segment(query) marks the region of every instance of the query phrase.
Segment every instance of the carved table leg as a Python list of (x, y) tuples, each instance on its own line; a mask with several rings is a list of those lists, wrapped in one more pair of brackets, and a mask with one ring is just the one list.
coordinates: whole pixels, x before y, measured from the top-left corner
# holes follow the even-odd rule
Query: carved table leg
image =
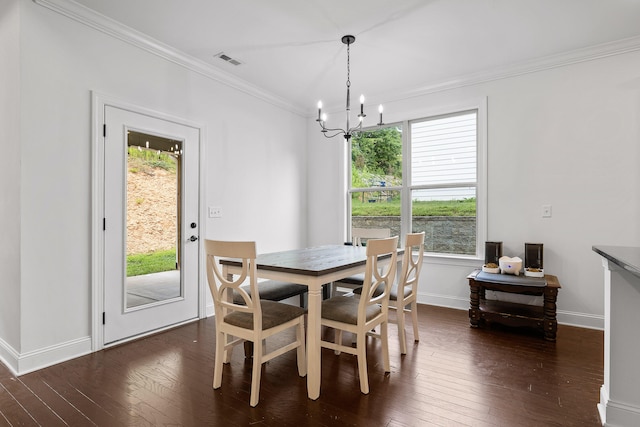
[(471, 327), (478, 327), (480, 319), (480, 286), (476, 283), (474, 279), (469, 279), (470, 293), (470, 306), (469, 313), (470, 323)]
[(556, 305), (558, 289), (547, 286), (544, 291), (544, 320), (543, 324), (544, 330), (544, 336), (547, 341), (556, 341), (557, 322), (556, 315)]

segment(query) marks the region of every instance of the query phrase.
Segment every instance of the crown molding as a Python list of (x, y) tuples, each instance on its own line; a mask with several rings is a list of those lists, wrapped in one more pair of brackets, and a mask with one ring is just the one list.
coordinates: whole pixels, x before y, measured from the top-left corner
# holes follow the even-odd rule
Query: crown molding
[[(456, 76), (448, 79), (433, 81), (419, 87), (407, 90), (382, 93), (372, 100), (370, 104), (398, 102), (403, 100), (489, 82), (521, 76), (590, 61), (633, 52), (640, 50), (640, 36), (636, 36), (611, 42), (596, 45), (521, 62), (508, 66), (484, 70), (480, 72)], [(325, 110), (331, 112), (340, 111), (340, 105), (325, 106)], [(316, 110), (312, 108), (307, 108), (307, 117), (314, 117)]]
[(465, 87), (524, 75), (600, 59), (612, 56), (624, 54), (640, 50), (640, 36), (637, 36), (575, 50), (522, 62), (508, 66), (455, 77), (449, 79), (431, 83), (402, 93), (388, 93), (386, 98), (389, 102)]
[(33, 0), (33, 2), (106, 34), (160, 57), (213, 80), (300, 116), (303, 109), (252, 84), (236, 77), (210, 64), (184, 53), (145, 34), (94, 11), (71, 0)]
[[(307, 106), (299, 106), (234, 76), (212, 65), (191, 56), (92, 10), (71, 0), (32, 0), (37, 4), (52, 10), (86, 25), (165, 59), (206, 77), (250, 95), (295, 114), (314, 118), (315, 109)], [(413, 89), (397, 92), (389, 92), (376, 97), (387, 103), (449, 90), (510, 78), (604, 58), (640, 50), (640, 36), (601, 44), (519, 63), (509, 66), (454, 77), (439, 81), (434, 81)], [(327, 111), (332, 111), (331, 106), (326, 106)]]

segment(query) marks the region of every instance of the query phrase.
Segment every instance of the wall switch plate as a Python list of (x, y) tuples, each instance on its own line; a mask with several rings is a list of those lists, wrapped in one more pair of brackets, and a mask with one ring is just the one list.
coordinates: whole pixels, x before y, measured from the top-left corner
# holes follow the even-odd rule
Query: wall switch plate
[(543, 205), (542, 208), (542, 217), (544, 218), (548, 218), (552, 217), (552, 206), (550, 205)]
[(221, 218), (222, 216), (222, 208), (220, 207), (214, 207), (210, 206), (208, 209), (208, 214), (209, 218)]

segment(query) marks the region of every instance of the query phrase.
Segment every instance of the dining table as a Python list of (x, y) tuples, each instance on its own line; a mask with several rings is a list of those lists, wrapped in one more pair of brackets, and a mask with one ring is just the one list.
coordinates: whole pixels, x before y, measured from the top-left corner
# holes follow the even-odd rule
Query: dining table
[[(323, 285), (338, 281), (352, 275), (365, 272), (366, 266), (366, 247), (345, 245), (326, 245), (313, 247), (261, 254), (256, 257), (256, 269), (258, 278), (270, 279), (302, 284), (308, 286), (307, 310), (307, 383), (308, 397), (314, 401), (320, 396), (321, 372), (321, 312), (323, 292)], [(238, 274), (241, 270), (241, 260), (224, 259), (220, 261), (223, 267), (223, 274)], [(398, 250), (398, 261), (401, 261), (402, 250)], [(391, 259), (390, 254), (384, 258)], [(384, 266), (384, 259), (380, 262)]]

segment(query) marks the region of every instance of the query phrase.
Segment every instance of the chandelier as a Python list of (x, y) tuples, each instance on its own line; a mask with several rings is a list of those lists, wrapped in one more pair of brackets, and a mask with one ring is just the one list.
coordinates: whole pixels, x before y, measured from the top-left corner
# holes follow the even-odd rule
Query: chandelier
[[(326, 126), (327, 118), (326, 114), (322, 114), (322, 101), (319, 101), (317, 105), (318, 109), (318, 116), (316, 120), (319, 124), (322, 130), (321, 131), (326, 138), (331, 138), (341, 134), (343, 135), (345, 140), (349, 141), (353, 134), (361, 130), (363, 124), (363, 120), (366, 115), (364, 112), (364, 95), (360, 95), (360, 112), (357, 117), (358, 119), (358, 124), (352, 128), (350, 124), (350, 88), (351, 84), (350, 79), (350, 45), (355, 42), (355, 36), (351, 35), (346, 35), (341, 38), (342, 43), (347, 44), (347, 76), (346, 85), (347, 89), (346, 96), (346, 125), (344, 129), (338, 128), (330, 128)], [(383, 125), (382, 116), (383, 108), (381, 104), (378, 109), (379, 113), (379, 122), (376, 124), (379, 126)]]

